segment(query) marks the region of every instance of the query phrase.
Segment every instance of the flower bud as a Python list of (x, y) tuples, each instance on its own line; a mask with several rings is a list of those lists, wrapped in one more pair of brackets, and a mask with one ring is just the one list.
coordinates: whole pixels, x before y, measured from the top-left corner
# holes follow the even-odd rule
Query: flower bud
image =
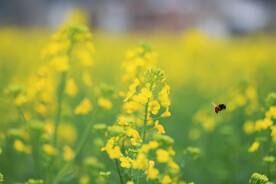
[(275, 106), (276, 104), (276, 93), (270, 93), (266, 99), (266, 101), (265, 99), (266, 105), (271, 106)]
[(269, 181), (267, 177), (267, 176), (259, 174), (260, 173), (254, 173), (251, 175), (251, 179), (249, 180), (249, 184), (267, 184), (268, 180)]
[(263, 161), (266, 163), (271, 164), (275, 162), (275, 157), (273, 156), (267, 156), (263, 158)]
[(154, 136), (154, 140), (155, 140), (161, 145), (165, 146), (169, 146), (173, 144), (174, 143), (174, 139), (173, 139), (170, 137), (166, 135), (160, 134), (158, 134)]

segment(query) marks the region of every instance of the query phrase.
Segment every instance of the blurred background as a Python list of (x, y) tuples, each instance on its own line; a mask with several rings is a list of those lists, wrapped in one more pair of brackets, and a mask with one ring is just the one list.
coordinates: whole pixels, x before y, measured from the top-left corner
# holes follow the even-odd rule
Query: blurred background
[[(73, 19), (88, 25), (92, 33), (92, 39), (95, 49), (93, 57), (94, 66), (90, 71), (94, 84), (99, 85), (103, 83), (127, 91), (129, 84), (122, 82), (122, 76), (125, 72), (121, 65), (126, 59), (125, 54), (127, 50), (136, 48), (142, 40), (148, 42), (158, 54), (157, 66), (165, 70), (171, 88), (172, 116), (163, 123), (167, 134), (174, 138), (177, 162), (185, 165), (182, 178), (186, 181), (193, 181), (197, 184), (242, 184), (247, 183), (252, 173), (257, 172), (266, 174), (267, 170), (262, 161), (262, 152), (249, 153), (248, 149), (259, 133), (254, 130), (255, 121), (265, 117), (265, 112), (269, 108), (265, 105), (265, 100), (269, 93), (276, 91), (276, 43), (275, 37), (276, 25), (276, 1), (272, 0), (138, 0), (77, 0), (49, 0), (45, 1), (33, 0), (0, 0), (0, 115), (1, 123), (6, 126), (1, 132), (6, 132), (12, 126), (20, 126), (14, 123), (14, 112), (9, 110), (10, 104), (3, 92), (10, 84), (19, 84), (23, 86), (30, 83), (29, 78), (35, 75), (38, 69), (43, 63), (40, 56), (43, 49), (50, 41), (51, 35), (57, 31), (61, 25)], [(8, 180), (21, 182), (32, 176), (32, 167), (26, 169), (27, 162), (24, 156), (15, 153), (8, 158), (1, 158), (0, 152), (0, 170)], [(120, 104), (116, 103), (112, 110), (98, 120), (102, 124), (113, 125), (120, 110)], [(194, 161), (183, 161), (183, 150), (190, 146), (200, 148), (200, 157)], [(211, 101), (227, 104), (227, 110), (215, 115), (215, 113)], [(90, 154), (94, 144), (90, 142), (90, 147), (86, 147), (82, 153), (83, 157)], [(99, 161), (108, 165), (108, 157), (99, 156)], [(81, 130), (78, 125), (72, 129), (81, 135)], [(275, 181), (276, 173), (275, 167), (270, 177)], [(112, 170), (116, 173), (112, 177), (117, 179), (116, 171)], [(80, 156), (78, 164), (82, 163)], [(79, 75), (76, 71), (73, 75)]]
[(0, 0), (0, 25), (3, 26), (7, 25), (11, 26), (30, 27), (57, 28), (72, 11), (77, 7), (81, 8), (86, 11), (90, 19), (89, 24), (93, 29), (100, 29), (108, 32), (147, 31), (153, 31), (158, 30), (174, 32), (179, 32), (194, 27), (198, 28), (213, 35), (225, 35), (261, 31), (275, 31), (275, 18), (276, 14), (275, 10), (276, 4), (274, 0), (264, 0), (262, 1), (254, 0), (172, 0), (168, 1), (164, 0), (141, 0), (137, 1), (131, 0), (81, 0), (77, 1), (69, 0), (50, 0), (46, 1), (18, 0)]

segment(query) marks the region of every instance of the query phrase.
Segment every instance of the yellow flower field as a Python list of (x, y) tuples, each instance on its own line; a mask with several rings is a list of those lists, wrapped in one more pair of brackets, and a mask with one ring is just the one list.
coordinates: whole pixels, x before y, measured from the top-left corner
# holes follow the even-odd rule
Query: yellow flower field
[[(276, 67), (276, 44), (274, 35), (255, 34), (224, 38), (212, 37), (194, 29), (173, 35), (162, 32), (154, 32), (146, 35), (141, 33), (113, 34), (90, 29), (81, 21), (65, 24), (52, 33), (46, 30), (39, 30), (5, 27), (0, 28), (0, 93), (0, 184), (18, 183), (23, 184), (56, 184), (60, 183), (81, 184), (143, 184), (147, 183), (156, 184), (210, 184), (233, 183), (271, 184), (276, 181), (275, 155), (276, 151)], [(216, 114), (212, 102), (226, 105), (226, 109)]]

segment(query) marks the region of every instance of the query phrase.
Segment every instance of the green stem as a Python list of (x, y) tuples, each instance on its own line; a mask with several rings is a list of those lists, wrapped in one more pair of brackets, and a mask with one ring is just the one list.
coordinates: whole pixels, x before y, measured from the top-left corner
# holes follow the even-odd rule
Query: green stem
[(39, 160), (38, 157), (39, 159), (39, 154), (37, 146), (38, 144), (36, 143), (36, 139), (33, 139), (32, 135), (31, 134), (30, 130), (28, 126), (27, 121), (24, 115), (23, 110), (19, 107), (17, 107), (18, 113), (19, 113), (19, 117), (23, 122), (26, 130), (29, 135), (31, 140), (30, 139), (31, 151), (32, 149), (31, 153), (34, 164), (34, 168), (36, 177), (39, 178), (40, 170)]
[[(147, 120), (148, 122), (147, 118), (148, 110), (148, 106), (149, 102), (147, 102), (145, 106), (145, 110), (144, 121), (143, 129), (142, 140), (141, 147), (145, 141), (146, 132), (147, 128)], [(140, 182), (140, 179), (141, 171), (139, 168), (137, 176), (137, 184), (141, 183)]]
[(58, 87), (57, 98), (57, 103), (58, 103), (56, 116), (55, 121), (54, 139), (53, 142), (54, 147), (56, 146), (57, 142), (57, 138), (58, 126), (61, 118), (62, 108), (62, 104), (64, 89), (65, 88), (66, 76), (67, 73), (66, 72), (62, 72), (61, 75), (60, 82)]
[[(53, 182), (53, 184), (58, 184), (60, 181), (64, 176), (71, 165), (76, 157), (77, 156), (84, 145), (86, 140), (88, 136), (90, 131), (91, 131), (93, 125), (93, 121), (91, 121), (87, 126), (85, 129), (85, 131), (82, 136), (75, 150), (75, 155), (73, 159), (66, 163), (57, 175)], [(96, 114), (96, 110), (95, 112), (94, 116)]]
[(118, 161), (118, 159), (115, 159), (116, 165), (116, 166), (120, 180), (120, 183), (123, 184), (124, 184), (123, 178), (121, 174), (120, 167)]

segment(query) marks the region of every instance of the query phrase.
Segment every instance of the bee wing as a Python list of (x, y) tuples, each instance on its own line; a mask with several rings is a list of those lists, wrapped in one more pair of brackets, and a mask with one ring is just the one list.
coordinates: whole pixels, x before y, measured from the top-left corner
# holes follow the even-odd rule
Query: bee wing
[(217, 106), (217, 104), (213, 102), (210, 103), (215, 107)]

